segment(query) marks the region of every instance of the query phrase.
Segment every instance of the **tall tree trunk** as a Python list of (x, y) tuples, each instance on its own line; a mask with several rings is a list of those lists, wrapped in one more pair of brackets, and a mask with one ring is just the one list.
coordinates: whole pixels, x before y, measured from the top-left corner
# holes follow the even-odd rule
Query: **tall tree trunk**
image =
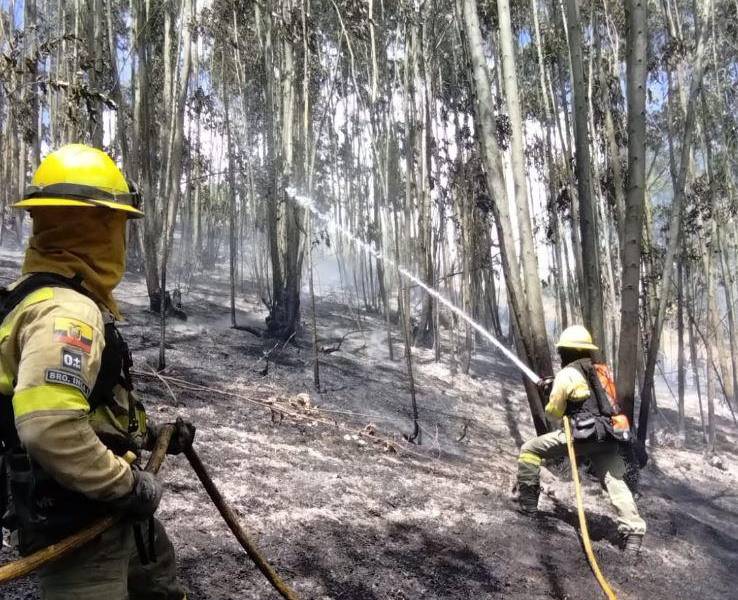
[(135, 14), (131, 43), (135, 45), (137, 53), (137, 63), (134, 108), (134, 116), (135, 144), (132, 149), (131, 158), (131, 166), (142, 187), (144, 197), (148, 200), (142, 226), (135, 225), (142, 249), (147, 289), (150, 298), (160, 290), (157, 241), (160, 235), (158, 227), (160, 220), (161, 202), (155, 188), (153, 167), (155, 150), (150, 124), (155, 117), (151, 113), (153, 109), (150, 86), (151, 68), (149, 57), (150, 48), (148, 22), (149, 16), (147, 8), (149, 4), (144, 0), (134, 0)]
[(511, 141), (513, 181), (521, 248), (521, 258), (523, 274), (522, 292), (527, 304), (527, 311), (530, 318), (530, 330), (532, 337), (533, 358), (534, 368), (544, 376), (551, 374), (553, 370), (547, 335), (536, 249), (534, 243), (528, 200), (522, 119), (518, 89), (516, 63), (509, 0), (498, 0), (497, 4), (498, 12), (504, 88), (511, 124)]
[[(732, 370), (732, 380), (734, 395), (738, 389), (738, 346), (738, 331), (736, 322), (735, 289), (735, 273), (730, 264), (729, 252), (735, 252), (735, 249), (725, 242), (725, 234), (721, 231), (721, 227), (718, 227), (718, 239), (720, 246), (721, 266), (721, 270), (727, 310), (728, 328), (728, 332)], [(730, 227), (729, 223), (726, 227)]]
[[(714, 257), (716, 253), (714, 248), (708, 246), (705, 256), (707, 284), (707, 325), (705, 336), (706, 362), (708, 427), (707, 454), (715, 454), (716, 430), (714, 402), (716, 393), (715, 378), (716, 366), (714, 360), (713, 344), (718, 332), (719, 323), (717, 317), (715, 285), (715, 262)], [(713, 219), (711, 228), (713, 232), (715, 228)]]
[(113, 87), (111, 94), (117, 105), (117, 109), (115, 117), (116, 125), (116, 141), (120, 149), (124, 171), (130, 173), (131, 169), (129, 162), (128, 140), (127, 133), (128, 124), (127, 107), (123, 97), (117, 63), (118, 46), (116, 32), (113, 25), (112, 10), (112, 2), (107, 0), (105, 10), (107, 37), (111, 74), (114, 80)]
[(182, 0), (180, 17), (182, 30), (180, 38), (182, 57), (182, 67), (177, 69), (176, 84), (172, 89), (172, 130), (170, 134), (170, 149), (166, 166), (165, 187), (167, 194), (166, 213), (165, 218), (170, 228), (164, 230), (163, 243), (172, 245), (181, 194), (182, 159), (184, 147), (184, 121), (186, 102), (191, 70), (191, 52), (192, 30), (189, 23), (192, 13), (192, 0)]
[[(310, 51), (308, 41), (307, 16), (309, 9), (309, 0), (301, 0), (301, 19), (303, 46), (303, 70), (302, 93), (303, 121), (303, 176), (305, 180), (308, 197), (312, 198), (313, 186), (313, 175), (311, 159), (312, 154), (311, 135), (310, 125), (311, 121), (310, 92), (310, 73), (309, 69), (310, 59)], [(309, 271), (308, 276), (312, 323), (313, 361), (313, 384), (316, 390), (320, 391), (320, 372), (314, 278), (313, 243), (313, 216), (310, 211), (306, 211), (307, 226), (306, 241), (308, 251)]]
[(556, 293), (559, 307), (561, 328), (565, 330), (569, 325), (568, 298), (568, 280), (563, 264), (561, 248), (561, 228), (559, 224), (559, 216), (555, 201), (557, 193), (557, 177), (553, 154), (553, 132), (551, 108), (546, 82), (546, 76), (541, 35), (538, 14), (538, 0), (531, 0), (531, 10), (533, 18), (541, 101), (544, 107), (545, 127), (545, 148), (546, 166), (548, 174), (548, 189), (549, 197), (548, 201), (549, 215), (553, 240), (553, 251), (555, 270), (554, 276)]
[[(271, 309), (267, 319), (267, 330), (271, 336), (286, 340), (296, 333), (300, 319), (300, 290), (303, 249), (301, 245), (300, 225), (303, 213), (286, 191), (293, 185), (294, 150), (295, 71), (293, 41), (289, 30), (295, 17), (292, 0), (281, 0), (280, 9), (282, 27), (278, 31), (280, 50), (278, 60), (274, 53), (272, 37), (273, 33), (273, 16), (269, 10), (264, 19), (265, 30), (264, 51), (266, 78), (267, 114), (272, 116), (269, 126), (273, 132), (271, 191), (269, 219), (269, 227), (273, 284)], [(275, 68), (279, 70), (280, 77), (279, 98), (279, 114), (276, 105), (277, 83), (274, 78)], [(274, 125), (275, 120), (279, 126), (275, 132)]]
[[(183, 28), (181, 38), (183, 57), (183, 67), (178, 72), (178, 88), (172, 87), (172, 112), (170, 138), (170, 149), (166, 166), (160, 166), (167, 173), (163, 180), (168, 191), (167, 202), (163, 209), (164, 222), (161, 229), (160, 245), (152, 245), (147, 249), (151, 251), (158, 247), (161, 257), (161, 274), (159, 280), (158, 298), (160, 315), (160, 333), (159, 370), (165, 369), (167, 294), (166, 286), (168, 262), (172, 246), (181, 192), (180, 180), (181, 176), (184, 129), (184, 120), (185, 104), (189, 80), (191, 60), (191, 30), (189, 23), (192, 11), (192, 0), (182, 0), (180, 17)], [(156, 296), (149, 296), (153, 309)]]
[[(702, 437), (704, 443), (707, 443), (706, 423), (705, 422), (699, 373), (697, 348), (694, 324), (692, 316), (693, 311), (690, 307), (690, 299), (685, 297), (685, 303), (689, 318), (688, 321), (688, 332), (690, 356), (690, 362), (692, 374), (692, 382), (697, 394), (700, 417)], [(686, 272), (686, 280), (690, 282), (690, 270), (687, 264), (685, 268)], [(694, 293), (691, 296), (691, 302), (694, 306)]]
[(677, 361), (677, 385), (678, 407), (678, 433), (681, 446), (686, 445), (685, 392), (686, 374), (685, 363), (684, 340), (684, 271), (683, 262), (681, 258), (678, 267), (677, 294), (677, 342), (678, 346), (677, 350), (678, 354)]
[(627, 44), (628, 153), (628, 185), (625, 210), (625, 220), (621, 238), (622, 248), (621, 314), (616, 383), (620, 404), (629, 421), (633, 424), (634, 400), (635, 396), (637, 347), (640, 342), (639, 320), (640, 281), (646, 177), (646, 114), (645, 110), (646, 94), (648, 30), (647, 25), (647, 0), (628, 0), (626, 4), (628, 19)]
[(572, 73), (572, 85), (574, 101), (576, 160), (575, 167), (580, 213), (581, 248), (584, 278), (581, 289), (583, 315), (586, 326), (590, 328), (596, 344), (603, 350), (605, 341), (603, 306), (598, 247), (598, 232), (595, 208), (593, 203), (589, 145), (587, 95), (585, 83), (582, 56), (582, 39), (577, 0), (566, 0), (566, 15)]
[[(230, 99), (224, 72), (222, 92), (223, 96), (227, 151), (228, 155), (227, 170), (229, 188), (228, 193), (229, 211), (229, 288), (231, 327), (237, 327), (235, 302), (236, 273), (236, 189), (234, 159), (234, 149), (232, 143), (230, 116)], [(226, 57), (224, 51), (222, 57), (224, 71), (226, 67)]]
[[(522, 284), (519, 277), (517, 256), (513, 236), (501, 158), (497, 142), (495, 120), (492, 110), (494, 103), (490, 92), (491, 88), (486, 60), (483, 49), (476, 0), (457, 0), (457, 11), (462, 20), (469, 59), (474, 91), (474, 107), (475, 123), (478, 127), (477, 136), (485, 169), (486, 182), (493, 200), (492, 209), (497, 229), (503, 270), (507, 284), (511, 315), (517, 324), (515, 330), (519, 333), (521, 344), (525, 351), (525, 358), (531, 365), (536, 355), (530, 327), (530, 317), (525, 309)], [(537, 433), (542, 434), (548, 430), (541, 401), (535, 387), (526, 386), (531, 413)]]

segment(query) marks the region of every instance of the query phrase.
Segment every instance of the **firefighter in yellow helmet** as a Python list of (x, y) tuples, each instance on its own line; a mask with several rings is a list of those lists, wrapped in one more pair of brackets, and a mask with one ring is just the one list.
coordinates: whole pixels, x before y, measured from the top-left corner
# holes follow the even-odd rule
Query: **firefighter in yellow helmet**
[[(12, 531), (21, 553), (26, 555), (76, 532), (97, 517), (117, 511), (128, 518), (69, 557), (44, 567), (39, 574), (43, 600), (68, 600), (183, 599), (186, 593), (176, 578), (173, 547), (160, 523), (152, 518), (162, 494), (161, 484), (151, 475), (121, 458), (124, 454), (150, 448), (157, 432), (133, 394), (129, 350), (114, 324), (120, 313), (112, 293), (124, 274), (127, 219), (142, 216), (137, 192), (106, 153), (85, 145), (72, 144), (51, 153), (41, 162), (25, 195), (15, 206), (30, 210), (34, 229), (27, 248), (20, 278), (0, 294), (0, 437), (9, 492), (4, 499), (3, 525)], [(169, 451), (176, 454), (192, 443), (195, 427), (180, 421)]]
[[(575, 325), (563, 331), (556, 346), (561, 360), (562, 368), (553, 380), (543, 380), (540, 388), (544, 397), (548, 396), (545, 415), (556, 422), (566, 415), (571, 421), (577, 456), (588, 457), (602, 485), (607, 491), (618, 517), (618, 529), (623, 538), (626, 554), (635, 557), (639, 552), (647, 526), (639, 514), (631, 492), (624, 480), (625, 464), (618, 447), (619, 440), (627, 439), (629, 432), (613, 430), (613, 423), (619, 423), (614, 395), (614, 384), (606, 366), (592, 362), (592, 352), (598, 350), (588, 330), (580, 325)], [(543, 460), (561, 458), (567, 455), (566, 435), (561, 428), (530, 440), (521, 447), (518, 462), (517, 488), (520, 511), (527, 514), (536, 514), (540, 490), (540, 468)]]

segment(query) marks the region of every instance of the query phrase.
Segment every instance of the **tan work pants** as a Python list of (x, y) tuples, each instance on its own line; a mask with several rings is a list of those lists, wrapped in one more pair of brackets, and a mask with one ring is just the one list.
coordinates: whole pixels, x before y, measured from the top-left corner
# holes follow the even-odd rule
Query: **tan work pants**
[[(42, 600), (184, 600), (187, 594), (177, 580), (176, 574), (174, 549), (161, 523), (154, 519), (156, 561), (145, 565), (141, 564), (134, 539), (132, 523), (128, 522), (116, 526), (71, 555), (42, 569), (40, 573), (41, 593)], [(141, 523), (145, 545), (148, 550), (148, 523)]]
[[(591, 460), (595, 473), (606, 490), (617, 514), (618, 529), (621, 534), (644, 534), (646, 530), (645, 521), (640, 517), (633, 497), (623, 478), (626, 470), (625, 463), (617, 447), (617, 442), (575, 442), (575, 450), (577, 457), (586, 457)], [(531, 439), (521, 447), (518, 463), (518, 481), (524, 484), (538, 486), (540, 479), (540, 467), (543, 459), (555, 459), (568, 455), (565, 431), (558, 430)]]

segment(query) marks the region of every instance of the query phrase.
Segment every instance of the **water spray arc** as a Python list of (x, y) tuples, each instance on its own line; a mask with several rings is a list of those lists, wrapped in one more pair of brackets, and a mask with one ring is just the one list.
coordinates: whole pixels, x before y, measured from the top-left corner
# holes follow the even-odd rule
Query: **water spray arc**
[(325, 214), (319, 211), (311, 199), (292, 190), (288, 190), (288, 194), (299, 204), (308, 210), (319, 219), (332, 231), (346, 238), (363, 251), (386, 264), (390, 265), (397, 269), (400, 274), (423, 289), (455, 314), (461, 318), (497, 348), (535, 384), (540, 381), (540, 377), (486, 329), (436, 290), (428, 286), (414, 274), (389, 257), (385, 256), (371, 245), (335, 223)]

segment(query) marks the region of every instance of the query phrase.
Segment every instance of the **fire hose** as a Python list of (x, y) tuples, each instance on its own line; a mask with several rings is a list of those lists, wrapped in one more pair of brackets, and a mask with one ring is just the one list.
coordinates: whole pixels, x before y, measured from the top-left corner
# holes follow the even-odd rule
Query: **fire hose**
[[(236, 514), (220, 493), (194, 449), (190, 446), (184, 452), (190, 464), (226, 523), (250, 558), (278, 593), (287, 600), (298, 600), (297, 596), (279, 576), (264, 558), (238, 521)], [(121, 521), (124, 517), (120, 515), (112, 515), (99, 519), (84, 529), (58, 542), (20, 559), (0, 567), (0, 586), (27, 575), (44, 565), (63, 558), (91, 541)], [(159, 472), (175, 429), (174, 425), (169, 424), (162, 427), (151, 455), (144, 470), (155, 474)], [(132, 453), (128, 453), (125, 458), (130, 463), (135, 457)]]
[(277, 592), (287, 600), (298, 600), (297, 596), (272, 568), (256, 547), (240, 524), (235, 513), (222, 496), (207, 472), (195, 450), (191, 446), (185, 450), (185, 454), (190, 464), (200, 480), (212, 501), (218, 509), (222, 517), (232, 532), (251, 559)]
[(569, 418), (565, 416), (563, 419), (564, 428), (574, 484), (578, 513), (579, 521), (584, 549), (591, 568), (600, 586), (608, 600), (617, 600), (617, 597), (602, 573), (597, 562), (593, 551), (589, 534), (583, 506), (583, 499), (572, 436)]

